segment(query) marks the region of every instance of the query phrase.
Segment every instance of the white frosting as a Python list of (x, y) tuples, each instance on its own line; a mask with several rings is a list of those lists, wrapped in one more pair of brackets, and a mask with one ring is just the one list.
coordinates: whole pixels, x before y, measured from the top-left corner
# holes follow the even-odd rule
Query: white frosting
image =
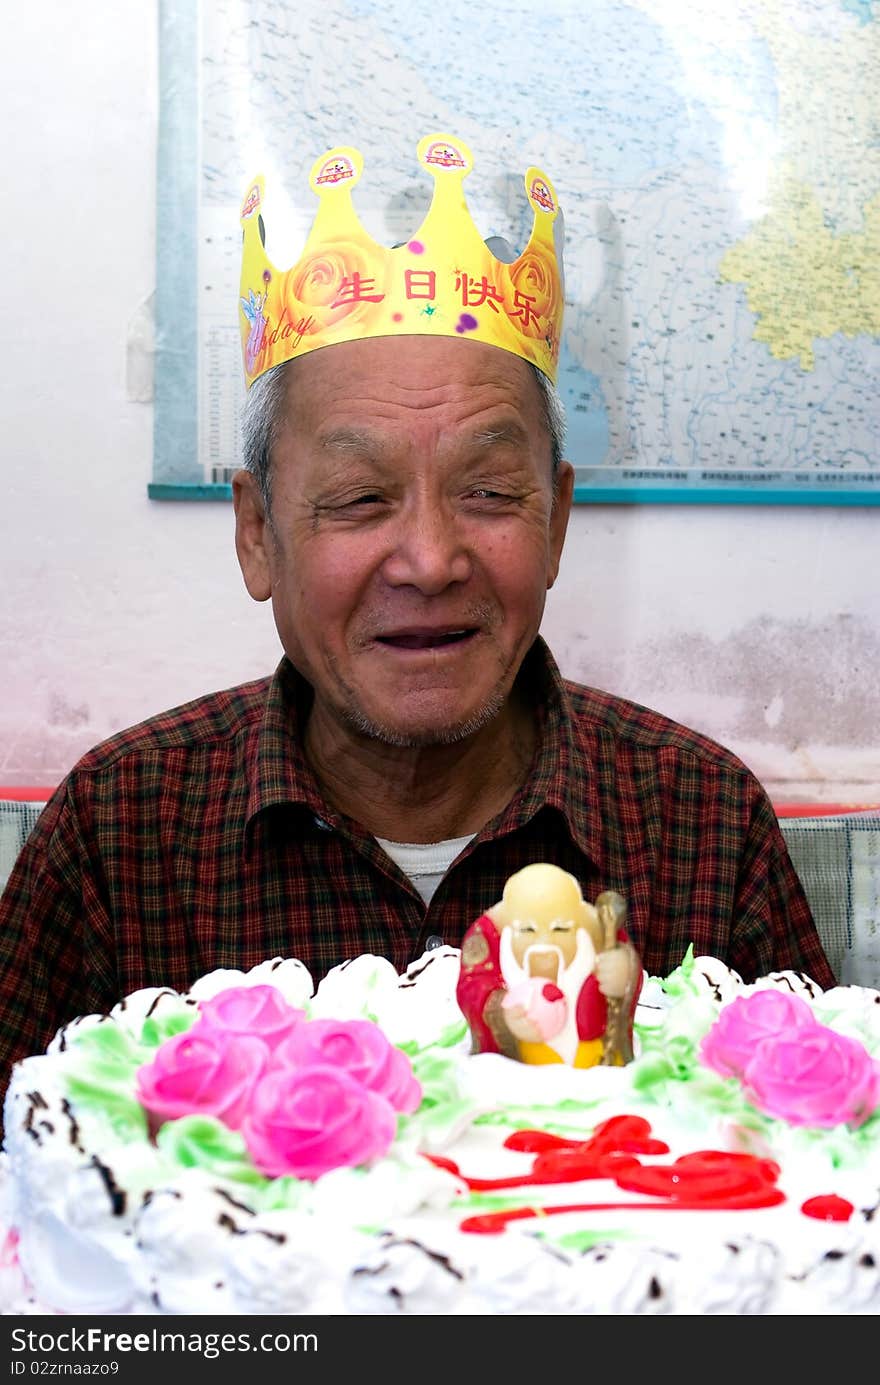
[(813, 1259), (804, 1274), (804, 1281), (810, 1289), (811, 1301), (799, 1308), (799, 1298), (793, 1295), (795, 1306), (787, 1311), (834, 1314), (877, 1313), (880, 1309), (880, 1264), (878, 1260), (876, 1239), (864, 1238), (855, 1244), (844, 1248), (835, 1247), (824, 1251)]
[(226, 1257), (226, 1272), (234, 1312), (252, 1314), (340, 1313), (344, 1311), (343, 1292), (346, 1271), (372, 1239), (311, 1214), (288, 1210), (263, 1213), (254, 1217), (234, 1240)]
[(359, 1315), (399, 1314), (404, 1315), (445, 1315), (459, 1312), (464, 1292), (465, 1272), (445, 1254), (413, 1235), (386, 1233), (368, 1247), (355, 1263), (345, 1285), (344, 1302), (346, 1312)]
[(391, 962), (384, 958), (364, 954), (341, 964), (330, 971), (320, 985), (310, 1012), (316, 1016), (342, 1019), (367, 1018), (378, 1021), (381, 1014), (394, 1003), (400, 978)]
[(195, 1170), (185, 1170), (172, 1187), (160, 1189), (150, 1195), (139, 1212), (134, 1241), (134, 1268), (141, 1294), (159, 1311), (189, 1314), (206, 1313), (227, 1313), (234, 1310), (225, 1267), (230, 1250), (243, 1230), (252, 1223), (255, 1215), (223, 1190), (207, 1185), (203, 1176)]
[(674, 1285), (678, 1261), (673, 1253), (636, 1243), (608, 1241), (588, 1248), (573, 1261), (577, 1310), (580, 1314), (667, 1315), (673, 1312), (675, 1304)]
[(290, 1004), (296, 1008), (305, 1008), (314, 993), (314, 982), (307, 968), (297, 959), (284, 959), (278, 957), (264, 961), (247, 971), (232, 969), (217, 969), (197, 980), (188, 993), (190, 999), (197, 1001), (207, 1000), (224, 990), (232, 987), (265, 985), (270, 984), (276, 987)]
[[(362, 957), (333, 970), (317, 989), (301, 962), (276, 958), (246, 972), (214, 971), (183, 996), (158, 988), (136, 992), (106, 1016), (88, 1016), (58, 1032), (47, 1052), (16, 1065), (6, 1100), (6, 1151), (0, 1158), (0, 1312), (19, 1315), (45, 1313), (508, 1315), (512, 1314), (875, 1314), (880, 1300), (880, 1115), (853, 1137), (844, 1129), (822, 1132), (749, 1117), (742, 1104), (710, 1115), (684, 1082), (659, 1091), (639, 1081), (653, 1054), (697, 1041), (736, 996), (772, 985), (803, 997), (820, 1019), (880, 1054), (880, 994), (865, 989), (838, 987), (824, 994), (797, 973), (779, 973), (749, 986), (714, 958), (699, 958), (664, 982), (645, 976), (636, 1019), (636, 1064), (578, 1072), (564, 1064), (529, 1067), (492, 1054), (469, 1055), (469, 1038), (455, 1000), (459, 952), (444, 946), (414, 962), (401, 978), (384, 958)], [(77, 1040), (99, 1025), (114, 1025), (137, 1053), (147, 1019), (165, 1022), (231, 985), (276, 984), (290, 1003), (314, 1016), (373, 1019), (412, 1055), (425, 1084), (422, 1110), (399, 1121), (399, 1138), (387, 1156), (369, 1168), (340, 1168), (312, 1182), (243, 1180), (223, 1164), (184, 1168), (171, 1141), (144, 1139), (123, 1080), (114, 1088), (113, 1053), (98, 1076), (119, 1099), (106, 1107), (77, 1098), (69, 1083), (84, 1072)], [(464, 1179), (425, 1156), (452, 1158), (471, 1179), (521, 1176), (531, 1169), (534, 1155), (503, 1147), (509, 1129), (545, 1127), (583, 1141), (600, 1121), (622, 1113), (640, 1114), (671, 1148), (660, 1164), (694, 1149), (728, 1149), (776, 1159), (786, 1202), (758, 1211), (645, 1211), (646, 1194), (627, 1193), (607, 1178), (469, 1194)], [(541, 1217), (513, 1222), (500, 1234), (474, 1235), (460, 1229), (462, 1218), (511, 1201), (544, 1209)], [(819, 1193), (847, 1198), (857, 1209), (848, 1222), (831, 1223), (803, 1216), (800, 1204)], [(553, 1212), (554, 1206), (604, 1204), (587, 1212)]]

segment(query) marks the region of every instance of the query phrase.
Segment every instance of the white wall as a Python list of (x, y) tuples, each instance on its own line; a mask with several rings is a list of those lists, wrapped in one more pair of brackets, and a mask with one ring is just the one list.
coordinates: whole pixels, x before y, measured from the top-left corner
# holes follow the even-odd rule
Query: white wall
[[(155, 164), (157, 121), (157, 0), (91, 0), (74, 7), (52, 0), (45, 6), (11, 6), (4, 17), (0, 90), (6, 184), (2, 250), (5, 307), (2, 373), (2, 509), (0, 513), (0, 784), (55, 784), (83, 750), (115, 730), (182, 700), (272, 669), (280, 653), (268, 607), (254, 605), (244, 591), (233, 550), (231, 505), (150, 502), (153, 409), (148, 399), (150, 302), (155, 282)], [(880, 802), (880, 599), (878, 595), (880, 508), (665, 506), (576, 508), (561, 577), (548, 602), (544, 630), (566, 673), (653, 705), (730, 745), (755, 769), (776, 799)]]

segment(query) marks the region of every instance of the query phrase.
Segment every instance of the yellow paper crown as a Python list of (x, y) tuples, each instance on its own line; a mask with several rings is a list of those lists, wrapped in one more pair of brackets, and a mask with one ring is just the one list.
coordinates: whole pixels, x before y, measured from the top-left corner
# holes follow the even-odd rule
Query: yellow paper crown
[(379, 245), (364, 229), (354, 209), (350, 194), (362, 174), (363, 159), (352, 147), (334, 147), (313, 165), (309, 184), (320, 200), (313, 226), (299, 261), (286, 271), (278, 271), (265, 254), (262, 218), (265, 179), (257, 176), (250, 185), (242, 205), (243, 248), (239, 315), (247, 386), (273, 366), (338, 342), (396, 335), (459, 336), (490, 343), (532, 362), (554, 383), (557, 373), (563, 309), (562, 272), (557, 258), (554, 229), (558, 208), (552, 183), (537, 167), (527, 169), (524, 186), (535, 217), (526, 249), (509, 264), (497, 259), (476, 229), (467, 208), (462, 183), (474, 164), (471, 152), (460, 140), (440, 132), (422, 138), (416, 150), (420, 164), (434, 176), (433, 200), (420, 227), (407, 243), (392, 248)]

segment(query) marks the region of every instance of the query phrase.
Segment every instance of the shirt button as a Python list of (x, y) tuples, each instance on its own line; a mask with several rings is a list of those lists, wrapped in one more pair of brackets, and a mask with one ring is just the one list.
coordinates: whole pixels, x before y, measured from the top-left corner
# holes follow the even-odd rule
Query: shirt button
[(442, 937), (432, 934), (427, 939), (425, 945), (425, 950), (428, 951), (436, 950), (444, 945)]
[(333, 830), (331, 824), (318, 815), (314, 815), (314, 823), (320, 830), (329, 832)]

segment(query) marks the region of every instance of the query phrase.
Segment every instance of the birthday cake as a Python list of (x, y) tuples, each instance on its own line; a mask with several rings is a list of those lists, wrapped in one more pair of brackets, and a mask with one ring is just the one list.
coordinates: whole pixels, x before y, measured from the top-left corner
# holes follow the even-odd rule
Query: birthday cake
[(476, 1052), (456, 998), (461, 954), (443, 946), (422, 956), (400, 977), (383, 958), (362, 956), (331, 971), (317, 987), (299, 961), (274, 959), (245, 972), (210, 972), (183, 995), (162, 988), (136, 992), (104, 1016), (86, 1016), (60, 1029), (46, 1052), (16, 1065), (6, 1099), (0, 1194), (0, 1297), (3, 1313), (294, 1314), (853, 1314), (880, 1310), (880, 993), (852, 986), (823, 992), (800, 973), (778, 973), (749, 986), (715, 959), (688, 956), (667, 979), (643, 976), (634, 1019), (634, 1060), (623, 1066), (528, 1065), (499, 1053)]

